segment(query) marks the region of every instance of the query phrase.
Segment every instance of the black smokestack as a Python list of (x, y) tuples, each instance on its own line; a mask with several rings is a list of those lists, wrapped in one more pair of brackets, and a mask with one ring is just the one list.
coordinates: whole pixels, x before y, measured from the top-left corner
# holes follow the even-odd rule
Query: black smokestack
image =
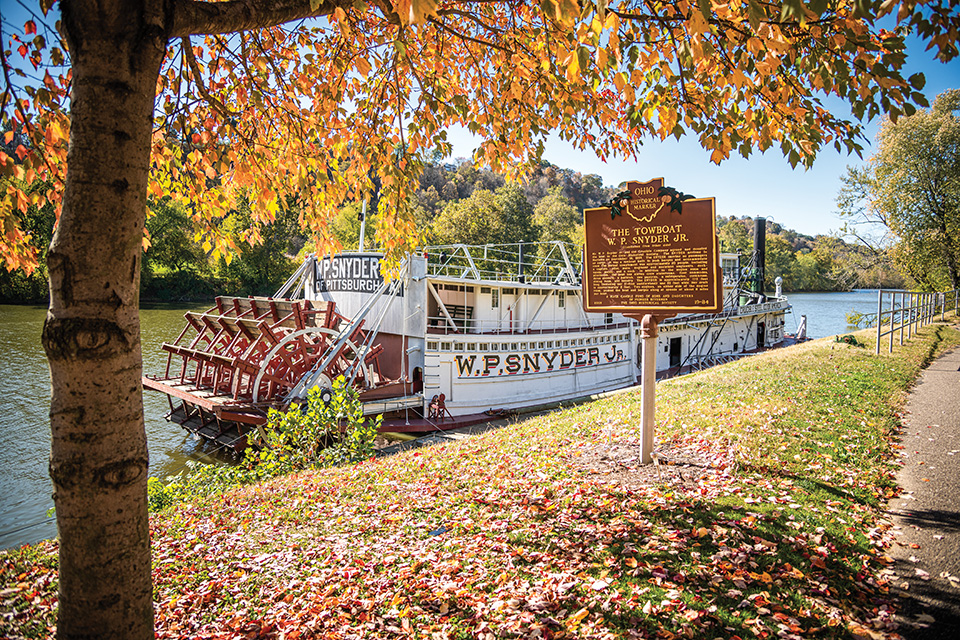
[(757, 271), (757, 292), (763, 294), (764, 290), (765, 270), (765, 226), (766, 220), (762, 216), (755, 219), (754, 240), (754, 261)]

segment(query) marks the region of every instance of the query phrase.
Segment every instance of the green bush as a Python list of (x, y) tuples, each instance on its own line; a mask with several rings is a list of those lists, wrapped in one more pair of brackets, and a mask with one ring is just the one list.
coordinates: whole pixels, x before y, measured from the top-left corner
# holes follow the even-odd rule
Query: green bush
[(186, 470), (164, 481), (154, 478), (148, 480), (148, 498), (151, 511), (161, 510), (171, 505), (198, 497), (222, 492), (229, 488), (264, 480), (304, 469), (345, 464), (367, 460), (375, 454), (374, 441), (382, 422), (381, 415), (369, 421), (364, 418), (358, 391), (341, 376), (333, 382), (329, 401), (325, 402), (321, 388), (311, 388), (305, 405), (292, 404), (286, 412), (271, 410), (268, 415), (268, 422), (262, 431), (264, 439), (248, 448), (241, 463), (235, 466), (190, 464)]

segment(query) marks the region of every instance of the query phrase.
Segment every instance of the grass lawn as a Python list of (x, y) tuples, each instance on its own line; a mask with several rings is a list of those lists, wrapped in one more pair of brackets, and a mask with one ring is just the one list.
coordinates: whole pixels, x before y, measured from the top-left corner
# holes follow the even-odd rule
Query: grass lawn
[[(531, 419), (457, 443), (415, 450), (349, 467), (306, 472), (169, 509), (151, 518), (157, 629), (159, 638), (376, 638), (539, 638), (880, 638), (894, 634), (883, 506), (895, 492), (896, 436), (904, 394), (921, 369), (936, 353), (960, 344), (960, 331), (934, 324), (892, 354), (873, 355), (869, 331), (858, 334), (866, 349), (825, 339), (759, 355), (658, 385), (657, 447), (665, 459), (654, 469), (637, 466), (640, 395), (638, 389)], [(56, 543), (50, 542), (0, 555), (0, 636), (45, 637), (56, 618)]]

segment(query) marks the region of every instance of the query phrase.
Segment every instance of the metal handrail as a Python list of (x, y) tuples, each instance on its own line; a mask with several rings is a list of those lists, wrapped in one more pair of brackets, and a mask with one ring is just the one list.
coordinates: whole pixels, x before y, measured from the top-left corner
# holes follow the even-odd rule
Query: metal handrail
[(905, 332), (907, 341), (922, 327), (935, 321), (935, 316), (940, 315), (941, 321), (945, 320), (946, 312), (951, 311), (957, 312), (960, 301), (960, 289), (941, 292), (915, 292), (903, 290), (889, 290), (879, 289), (876, 320), (877, 333), (876, 354), (881, 352), (881, 341), (884, 336), (889, 336), (888, 352), (892, 354), (894, 343), (894, 335), (899, 333), (899, 345), (903, 345)]

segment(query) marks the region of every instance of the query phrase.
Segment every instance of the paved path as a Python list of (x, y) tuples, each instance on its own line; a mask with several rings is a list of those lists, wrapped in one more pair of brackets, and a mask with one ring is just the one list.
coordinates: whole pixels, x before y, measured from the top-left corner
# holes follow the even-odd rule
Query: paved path
[(938, 358), (924, 371), (909, 396), (902, 435), (904, 465), (897, 478), (905, 492), (890, 503), (897, 541), (889, 551), (895, 561), (893, 568), (900, 577), (896, 582), (906, 605), (901, 620), (901, 632), (907, 640), (960, 639), (960, 347)]

